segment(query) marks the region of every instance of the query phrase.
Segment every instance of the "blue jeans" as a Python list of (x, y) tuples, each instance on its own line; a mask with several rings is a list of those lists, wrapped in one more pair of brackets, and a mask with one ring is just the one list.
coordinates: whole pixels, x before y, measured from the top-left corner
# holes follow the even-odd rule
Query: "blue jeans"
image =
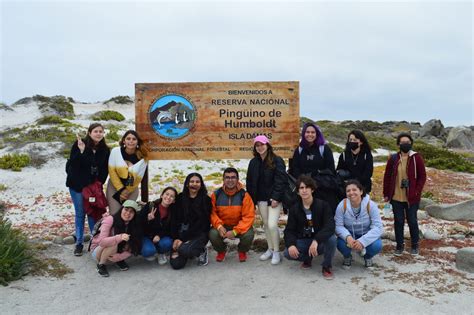
[[(84, 237), (85, 219), (86, 214), (83, 205), (83, 199), (82, 192), (78, 192), (70, 188), (69, 189), (70, 194), (75, 210), (75, 227), (76, 245), (82, 245)], [(91, 232), (95, 224), (95, 220), (91, 217), (87, 215), (89, 228)]]
[(419, 207), (419, 203), (410, 205), (406, 202), (401, 202), (393, 200), (391, 202), (393, 210), (394, 216), (394, 224), (395, 236), (398, 250), (404, 247), (404, 232), (405, 216), (409, 227), (412, 248), (418, 248), (419, 238), (419, 230), (417, 218), (417, 212)]
[[(336, 247), (336, 236), (332, 235), (326, 242), (322, 243), (318, 243), (317, 251), (319, 255), (324, 254), (323, 260), (321, 264), (324, 267), (332, 267), (332, 260), (334, 256)], [(285, 257), (290, 260), (295, 260), (306, 262), (311, 262), (312, 258), (308, 252), (310, 246), (314, 239), (310, 238), (305, 238), (303, 239), (297, 239), (296, 246), (299, 252), (299, 255), (297, 259), (292, 258), (289, 254), (288, 248), (285, 249), (284, 254)]]
[[(382, 248), (382, 240), (379, 238), (364, 249), (366, 249), (366, 253), (364, 256), (365, 259), (370, 259), (380, 252)], [(345, 258), (351, 256), (352, 249), (348, 247), (347, 246), (345, 241), (341, 238), (337, 238), (337, 247), (338, 249)], [(357, 236), (355, 239), (359, 238), (361, 236)]]
[(173, 241), (170, 237), (166, 236), (165, 236), (161, 238), (160, 239), (158, 243), (154, 244), (150, 238), (146, 237), (143, 238), (142, 245), (141, 255), (144, 257), (150, 257), (156, 254), (157, 253), (162, 254), (171, 251)]

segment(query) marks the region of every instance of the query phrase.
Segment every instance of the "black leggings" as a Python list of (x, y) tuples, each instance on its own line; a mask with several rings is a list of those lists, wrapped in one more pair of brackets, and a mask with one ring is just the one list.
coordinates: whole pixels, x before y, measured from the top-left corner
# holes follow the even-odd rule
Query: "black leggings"
[(202, 253), (203, 253), (204, 249), (207, 244), (208, 240), (208, 235), (202, 234), (195, 238), (182, 243), (178, 249), (178, 257), (174, 258), (170, 257), (170, 263), (173, 269), (177, 270), (183, 268), (186, 264), (188, 259), (192, 258), (197, 257)]

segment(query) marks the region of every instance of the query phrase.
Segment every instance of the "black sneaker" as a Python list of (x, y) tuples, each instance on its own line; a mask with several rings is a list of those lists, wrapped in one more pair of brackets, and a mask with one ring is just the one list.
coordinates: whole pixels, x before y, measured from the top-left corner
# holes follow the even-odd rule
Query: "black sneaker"
[(83, 252), (83, 246), (81, 243), (80, 245), (76, 245), (75, 247), (74, 254), (76, 256), (82, 256)]
[(97, 272), (103, 277), (109, 277), (109, 274), (105, 265), (103, 264), (97, 264)]
[(394, 253), (395, 256), (401, 256), (403, 255), (404, 247), (397, 247)]
[(127, 271), (129, 268), (128, 264), (123, 260), (121, 261), (116, 262), (116, 264), (122, 272), (123, 271)]
[(415, 247), (411, 248), (410, 254), (413, 256), (418, 256), (419, 254), (419, 249), (418, 247)]

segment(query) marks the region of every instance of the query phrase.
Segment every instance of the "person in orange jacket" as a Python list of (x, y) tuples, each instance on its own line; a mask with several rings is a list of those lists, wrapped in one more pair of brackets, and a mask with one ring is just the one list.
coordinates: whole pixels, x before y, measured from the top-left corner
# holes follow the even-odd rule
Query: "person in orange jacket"
[(252, 227), (255, 217), (255, 207), (251, 197), (245, 190), (239, 180), (238, 171), (234, 168), (229, 167), (224, 170), (223, 177), (224, 185), (220, 188), (211, 194), (212, 205), (211, 220), (212, 227), (209, 233), (209, 238), (213, 247), (218, 253), (215, 261), (220, 262), (224, 261), (226, 253), (226, 246), (224, 239), (232, 239), (239, 238), (238, 253), (240, 262), (245, 262), (247, 258), (247, 253), (251, 246), (254, 238), (254, 232)]

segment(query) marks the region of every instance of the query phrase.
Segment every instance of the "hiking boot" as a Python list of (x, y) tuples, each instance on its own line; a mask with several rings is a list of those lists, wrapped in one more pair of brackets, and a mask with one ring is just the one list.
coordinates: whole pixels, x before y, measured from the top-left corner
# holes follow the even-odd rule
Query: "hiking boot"
[(395, 256), (402, 256), (404, 249), (403, 247), (397, 247), (394, 253)]
[(371, 258), (369, 259), (365, 259), (365, 267), (370, 270), (373, 270), (374, 269), (374, 265), (372, 260)]
[(348, 270), (351, 268), (352, 260), (352, 256), (348, 256), (350, 257), (344, 257), (343, 263), (342, 266), (343, 269)]
[(334, 276), (331, 270), (331, 267), (323, 267), (322, 270), (322, 274), (324, 278), (324, 279), (328, 280), (332, 280), (334, 277)]
[(199, 255), (197, 265), (200, 266), (204, 266), (208, 265), (208, 251), (207, 247), (205, 247), (203, 252)]
[(74, 251), (74, 255), (77, 256), (82, 256), (83, 254), (83, 246), (81, 243), (80, 245), (76, 245)]
[(158, 263), (159, 265), (163, 265), (167, 264), (168, 260), (166, 256), (166, 254), (162, 253), (164, 254), (158, 254)]
[(216, 261), (219, 262), (223, 262), (225, 260), (226, 252), (224, 251), (222, 252), (218, 252), (217, 256), (216, 257)]
[(419, 254), (419, 249), (418, 247), (415, 247), (411, 248), (410, 254), (413, 256), (418, 256)]
[(105, 265), (103, 264), (97, 264), (97, 272), (103, 277), (109, 277), (109, 274)]
[(272, 250), (268, 249), (267, 250), (267, 251), (262, 254), (259, 258), (260, 261), (265, 261), (271, 258), (272, 258), (273, 252)]
[(247, 259), (247, 253), (245, 252), (238, 252), (239, 260), (241, 262), (245, 262)]
[(272, 263), (272, 265), (276, 265), (280, 263), (281, 259), (281, 257), (280, 252), (278, 252), (274, 251), (272, 255), (271, 265)]
[(121, 271), (127, 271), (129, 268), (128, 264), (123, 260), (121, 261), (116, 262), (116, 264)]
[(304, 261), (301, 265), (300, 267), (303, 269), (310, 269), (312, 266), (312, 262), (310, 261)]

